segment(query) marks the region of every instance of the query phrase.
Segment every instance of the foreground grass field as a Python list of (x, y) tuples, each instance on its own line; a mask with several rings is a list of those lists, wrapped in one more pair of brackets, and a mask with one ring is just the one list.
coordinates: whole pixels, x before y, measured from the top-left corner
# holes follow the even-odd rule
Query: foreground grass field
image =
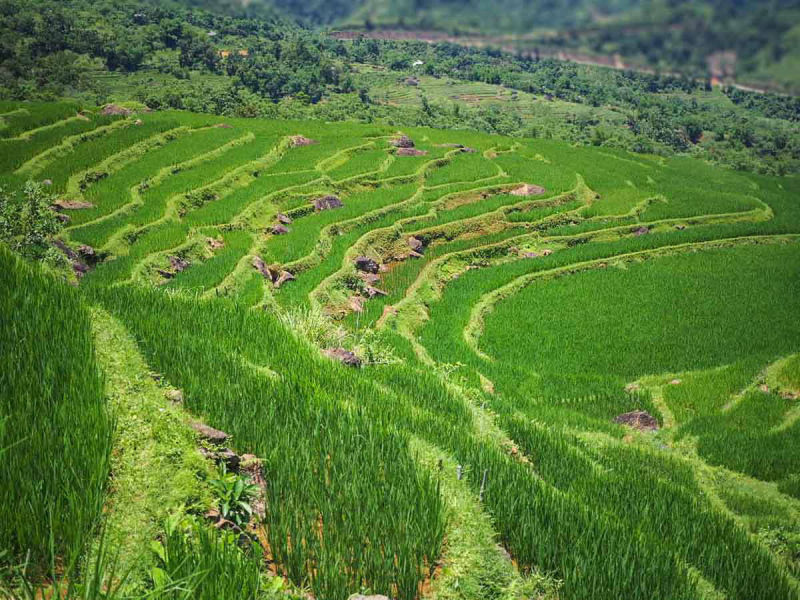
[[(2, 251), (2, 289), (4, 357), (0, 431), (4, 587), (17, 590), (69, 581), (69, 594), (92, 598), (92, 567), (120, 597), (245, 598), (311, 596), (328, 600), (363, 592), (410, 600), (417, 598), (798, 598), (800, 570), (800, 374), (800, 180), (739, 174), (692, 161), (576, 147), (550, 140), (517, 140), (465, 132), (303, 122), (239, 120), (172, 112), (103, 117), (88, 111), (76, 133), (68, 105), (26, 105), (3, 129), (5, 187), (43, 180), (59, 200), (70, 275), (48, 275)], [(241, 528), (205, 524), (227, 501), (221, 463), (198, 456), (192, 445), (218, 452), (190, 428), (197, 419), (230, 435), (224, 445), (256, 464), (233, 479), (266, 482)], [(343, 365), (320, 351), (359, 358), (362, 369)], [(116, 550), (117, 577), (98, 538)]]

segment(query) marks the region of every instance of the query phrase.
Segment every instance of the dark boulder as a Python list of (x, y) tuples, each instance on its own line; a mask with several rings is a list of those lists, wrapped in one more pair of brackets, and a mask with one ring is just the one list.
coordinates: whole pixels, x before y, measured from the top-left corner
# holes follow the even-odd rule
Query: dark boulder
[(377, 262), (369, 257), (364, 256), (360, 256), (355, 259), (354, 264), (356, 268), (360, 271), (375, 274), (379, 272), (380, 268)]
[(279, 223), (283, 224), (284, 225), (288, 225), (292, 223), (293, 221), (290, 217), (282, 213), (278, 213), (276, 217)]
[(424, 246), (422, 241), (415, 237), (412, 236), (407, 239), (408, 246), (414, 251), (417, 252), (421, 252)]
[(203, 440), (216, 444), (221, 444), (228, 440), (230, 436), (226, 433), (199, 422), (191, 422), (191, 427), (199, 436)]
[(620, 424), (642, 431), (655, 431), (659, 429), (659, 424), (656, 418), (644, 411), (632, 411), (632, 412), (621, 414), (614, 418), (614, 422)]
[(357, 368), (361, 367), (361, 359), (353, 353), (343, 348), (336, 348), (332, 349), (328, 349), (324, 351), (324, 355), (334, 360), (336, 360), (347, 366)]
[(216, 453), (216, 461), (225, 464), (228, 471), (238, 472), (241, 460), (238, 454), (227, 448), (223, 448)]
[(272, 235), (284, 235), (289, 233), (289, 229), (284, 225), (280, 224), (273, 226), (270, 231)]
[(315, 199), (313, 203), (316, 211), (332, 210), (333, 209), (341, 208), (343, 205), (342, 201), (335, 195), (328, 195)]
[(404, 148), (408, 149), (416, 147), (414, 143), (407, 135), (402, 135), (389, 142), (394, 146), (398, 148)]

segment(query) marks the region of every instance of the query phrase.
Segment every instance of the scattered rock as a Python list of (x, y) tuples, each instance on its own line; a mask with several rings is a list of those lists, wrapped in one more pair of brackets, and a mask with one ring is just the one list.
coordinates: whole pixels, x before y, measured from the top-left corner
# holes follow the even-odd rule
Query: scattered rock
[(371, 273), (375, 274), (379, 272), (380, 268), (377, 262), (369, 257), (364, 256), (360, 256), (355, 259), (354, 264), (356, 268), (360, 271)]
[(632, 230), (632, 233), (636, 236), (640, 236), (645, 235), (650, 233), (650, 232), (649, 228), (645, 226), (641, 226)]
[(307, 138), (301, 135), (296, 135), (291, 138), (291, 145), (294, 147), (299, 147), (312, 145), (318, 143), (317, 141), (309, 138)]
[(374, 273), (362, 272), (358, 273), (359, 278), (363, 281), (368, 285), (375, 285), (381, 281), (380, 275)]
[(545, 248), (546, 249), (541, 250), (541, 256), (548, 256), (552, 254), (553, 252), (553, 250)]
[(527, 251), (522, 253), (523, 258), (536, 258), (540, 257), (540, 253)]
[(275, 273), (271, 270), (261, 258), (255, 255), (252, 260), (252, 264), (254, 268), (262, 274), (262, 276), (273, 282), (276, 278)]
[(531, 184), (524, 184), (519, 187), (515, 189), (510, 192), (511, 195), (520, 196), (530, 196), (541, 195), (547, 192), (545, 188), (537, 185)]
[(92, 203), (84, 201), (74, 201), (60, 200), (53, 203), (52, 207), (58, 210), (76, 210), (93, 208), (94, 206)]
[(387, 292), (377, 288), (370, 286), (366, 286), (364, 291), (370, 299), (371, 299), (377, 296), (387, 296)]
[(415, 237), (412, 236), (407, 239), (408, 246), (414, 251), (417, 252), (421, 252), (424, 246), (422, 241)]
[(766, 384), (761, 384), (758, 389), (764, 393), (770, 393), (770, 389), (768, 385)]
[(144, 124), (143, 123), (142, 119), (137, 119), (134, 121), (134, 125), (136, 126), (140, 126)]
[(469, 147), (463, 147), (459, 150), (463, 153), (476, 153), (477, 151), (476, 149)]
[(409, 86), (418, 86), (419, 84), (419, 80), (415, 77), (409, 77), (405, 79), (405, 84)]
[(344, 365), (356, 368), (360, 368), (362, 363), (360, 358), (353, 353), (343, 348), (337, 348), (325, 350), (323, 354), (331, 359), (336, 360), (344, 364)]
[(422, 258), (423, 256), (422, 254), (413, 250), (410, 250), (408, 256), (414, 258)]
[(175, 273), (167, 270), (161, 269), (156, 269), (156, 272), (162, 277), (167, 280), (174, 278), (175, 274)]
[(634, 382), (626, 385), (624, 389), (626, 393), (631, 393), (636, 392), (640, 390), (640, 386), (638, 383)]
[(215, 444), (221, 444), (228, 440), (230, 436), (226, 433), (199, 422), (193, 422), (189, 425), (199, 436), (202, 439)]
[(177, 256), (170, 256), (169, 260), (171, 268), (177, 273), (185, 271), (191, 265), (188, 261), (181, 257)]
[(53, 184), (52, 180), (50, 179), (46, 179), (42, 181), (42, 185), (47, 186), (52, 186)]
[(56, 213), (55, 218), (60, 222), (64, 224), (68, 224), (71, 220), (70, 216), (62, 213)]
[(219, 123), (214, 125), (215, 128), (226, 129), (232, 129), (233, 127), (231, 124), (227, 123)]
[(241, 460), (238, 454), (227, 448), (223, 448), (217, 452), (215, 458), (217, 462), (221, 462), (225, 464), (228, 471), (238, 472)]
[(390, 144), (398, 148), (403, 149), (410, 149), (415, 147), (414, 143), (408, 136), (404, 135), (400, 135), (400, 136), (390, 141)]
[(78, 278), (81, 278), (84, 274), (90, 270), (90, 268), (86, 263), (81, 260), (80, 254), (71, 248), (61, 240), (56, 239), (52, 241), (52, 245), (62, 252), (72, 264), (73, 271)]
[(427, 155), (427, 151), (420, 150), (413, 148), (409, 148), (401, 147), (396, 151), (396, 156), (406, 157), (413, 156), (422, 156)]
[(335, 195), (327, 195), (322, 197), (315, 199), (313, 203), (316, 211), (320, 211), (341, 208), (343, 205), (342, 201)]
[(440, 144), (439, 147), (462, 149), (465, 147), (463, 144), (455, 143), (443, 143), (445, 144)]
[(644, 411), (635, 411), (622, 414), (614, 418), (614, 422), (620, 424), (628, 426), (641, 431), (655, 431), (659, 429), (659, 422), (651, 415)]
[(102, 259), (102, 255), (97, 253), (95, 249), (88, 245), (80, 245), (77, 252), (79, 256), (83, 259), (83, 261), (92, 266), (95, 266)]
[(669, 381), (669, 385), (677, 385), (681, 384), (681, 380), (682, 379), (676, 378)]
[(175, 404), (182, 404), (184, 399), (182, 391), (178, 389), (170, 389), (165, 392), (165, 397), (171, 402)]
[(224, 241), (209, 237), (207, 239), (207, 243), (210, 250), (215, 251), (224, 247), (225, 246)]
[(276, 217), (279, 223), (283, 224), (284, 225), (288, 225), (292, 223), (293, 221), (290, 217), (282, 213), (278, 213)]
[(351, 296), (348, 300), (348, 306), (353, 312), (362, 313), (364, 309), (363, 302), (364, 304), (364, 298), (360, 296)]
[(676, 230), (684, 230), (686, 229), (686, 225), (682, 224), (678, 224), (674, 226)]
[(81, 277), (90, 270), (90, 267), (84, 263), (80, 262), (73, 262), (72, 266), (73, 270), (77, 277)]
[(274, 282), (274, 286), (276, 289), (281, 287), (285, 282), (294, 280), (297, 278), (290, 271), (283, 270)]
[(283, 224), (279, 224), (274, 226), (273, 226), (270, 231), (272, 235), (284, 235), (289, 233), (289, 229), (284, 225)]

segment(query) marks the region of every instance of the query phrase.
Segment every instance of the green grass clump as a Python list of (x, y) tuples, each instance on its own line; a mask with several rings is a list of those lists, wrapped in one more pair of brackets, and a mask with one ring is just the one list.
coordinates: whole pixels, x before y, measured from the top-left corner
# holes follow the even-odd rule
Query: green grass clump
[(17, 259), (4, 247), (0, 247), (0, 307), (4, 316), (0, 321), (0, 348), (4, 361), (0, 367), (0, 418), (5, 424), (0, 446), (5, 451), (0, 464), (0, 508), (3, 525), (0, 529), (0, 547), (9, 552), (2, 561), (30, 561), (38, 567), (46, 567), (50, 558), (51, 542), (65, 569), (71, 569), (83, 551), (92, 529), (99, 519), (107, 483), (111, 445), (112, 422), (105, 405), (103, 381), (95, 359), (88, 313), (76, 291)]

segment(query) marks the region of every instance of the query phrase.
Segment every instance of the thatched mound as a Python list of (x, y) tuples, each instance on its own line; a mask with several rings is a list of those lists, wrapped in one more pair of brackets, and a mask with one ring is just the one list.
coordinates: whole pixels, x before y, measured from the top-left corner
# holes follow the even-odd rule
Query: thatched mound
[(515, 189), (510, 192), (511, 195), (520, 196), (530, 196), (541, 195), (545, 193), (546, 189), (540, 186), (531, 184), (523, 184), (523, 185)]
[(296, 135), (291, 137), (291, 145), (294, 147), (299, 147), (312, 145), (318, 143), (317, 141), (309, 138), (307, 138), (301, 135)]
[(614, 418), (614, 422), (620, 424), (642, 431), (655, 431), (659, 429), (659, 424), (656, 418), (644, 411), (635, 411), (622, 414)]

